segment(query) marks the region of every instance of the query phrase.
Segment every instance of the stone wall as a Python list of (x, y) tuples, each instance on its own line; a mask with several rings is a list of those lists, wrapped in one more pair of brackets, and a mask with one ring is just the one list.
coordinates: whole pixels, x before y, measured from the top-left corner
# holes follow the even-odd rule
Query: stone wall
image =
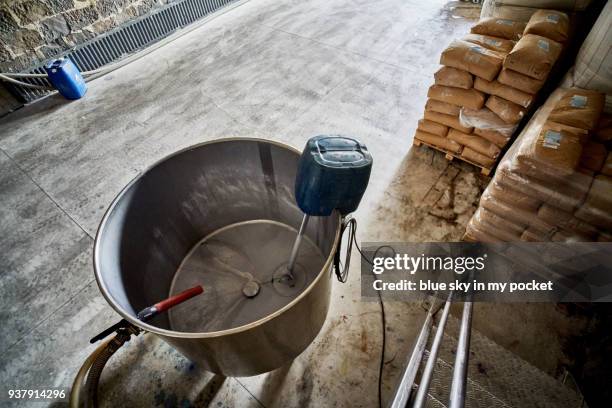
[(46, 60), (111, 29), (129, 20), (147, 13), (154, 8), (172, 1), (173, 0), (0, 0), (0, 72), (19, 71)]

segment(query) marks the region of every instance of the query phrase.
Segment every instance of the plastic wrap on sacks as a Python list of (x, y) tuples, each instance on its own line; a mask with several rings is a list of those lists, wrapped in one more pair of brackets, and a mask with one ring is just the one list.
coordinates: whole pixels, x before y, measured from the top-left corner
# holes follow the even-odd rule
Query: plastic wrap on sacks
[(488, 98), (485, 104), (486, 107), (492, 111), (504, 121), (508, 124), (513, 125), (517, 124), (524, 117), (525, 113), (525, 109), (519, 105), (494, 95)]
[(427, 111), (427, 109), (424, 113), (424, 118), (447, 126), (461, 131), (465, 133), (471, 133), (474, 128), (464, 126), (460, 123), (459, 116), (451, 115), (444, 114), (432, 111)]

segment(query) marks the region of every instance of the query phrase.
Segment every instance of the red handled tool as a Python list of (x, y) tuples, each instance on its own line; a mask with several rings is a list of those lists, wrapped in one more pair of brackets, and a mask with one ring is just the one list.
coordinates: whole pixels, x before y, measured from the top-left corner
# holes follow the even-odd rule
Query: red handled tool
[[(187, 300), (204, 292), (203, 286), (195, 286), (169, 298), (163, 300), (142, 310), (137, 314), (137, 318), (142, 321), (145, 322), (175, 306), (186, 301)], [(135, 334), (139, 334), (140, 330), (123, 318), (122, 320), (108, 328), (91, 339), (89, 343), (94, 343), (106, 337), (114, 332), (118, 332), (129, 329)]]
[(203, 286), (196, 286), (186, 290), (174, 296), (170, 297), (144, 309), (140, 311), (137, 315), (138, 319), (145, 322), (149, 320), (159, 314), (193, 297), (203, 293)]

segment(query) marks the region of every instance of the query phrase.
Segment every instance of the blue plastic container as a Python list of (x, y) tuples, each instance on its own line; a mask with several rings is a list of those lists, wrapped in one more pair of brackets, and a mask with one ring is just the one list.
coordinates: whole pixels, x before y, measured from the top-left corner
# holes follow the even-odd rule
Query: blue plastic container
[(304, 213), (314, 216), (329, 216), (335, 208), (344, 216), (356, 210), (368, 184), (372, 165), (372, 158), (366, 147), (355, 139), (339, 136), (330, 136), (322, 135), (311, 138), (307, 143), (298, 165), (295, 187), (295, 193), (297, 204)]
[(52, 85), (58, 90), (60, 94), (66, 98), (72, 100), (79, 99), (87, 92), (87, 86), (79, 70), (71, 60), (67, 58), (60, 58), (46, 65), (44, 68)]

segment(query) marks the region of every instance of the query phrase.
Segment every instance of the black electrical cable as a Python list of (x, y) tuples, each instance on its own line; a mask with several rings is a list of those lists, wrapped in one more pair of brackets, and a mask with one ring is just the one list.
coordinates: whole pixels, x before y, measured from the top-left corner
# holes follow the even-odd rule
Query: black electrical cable
[[(383, 408), (382, 397), (382, 382), (384, 367), (384, 361), (386, 346), (386, 316), (384, 303), (382, 297), (381, 291), (377, 291), (377, 294), (381, 311), (382, 338), (381, 355), (379, 364), (378, 387), (379, 408)], [(366, 257), (357, 243), (355, 234), (353, 234), (353, 239), (356, 247), (361, 256), (368, 264), (373, 265), (373, 262)], [(375, 259), (379, 251), (384, 248), (389, 248), (395, 255), (395, 250), (391, 247), (387, 245), (384, 245), (377, 248), (374, 252), (371, 260)], [(355, 225), (355, 233), (356, 231), (356, 223)]]
[[(350, 256), (352, 249), (353, 242), (355, 241), (356, 223), (356, 219), (347, 216), (342, 222), (340, 232), (340, 239), (338, 243), (338, 247), (334, 255), (334, 270), (339, 281), (343, 283), (346, 283), (348, 277), (350, 262)], [(344, 232), (348, 229), (347, 249), (344, 266), (341, 265), (340, 259), (342, 239)]]
[[(340, 282), (346, 282), (350, 263), (350, 255), (352, 248), (353, 243), (362, 257), (369, 265), (373, 265), (373, 260), (381, 249), (388, 248), (395, 254), (395, 250), (391, 246), (385, 245), (379, 247), (373, 252), (372, 260), (368, 259), (359, 246), (356, 237), (357, 221), (353, 218), (347, 218), (343, 223), (341, 228), (340, 237), (342, 237), (346, 229), (348, 229), (347, 254), (343, 269), (340, 264), (340, 242), (334, 258), (334, 267), (337, 277)], [(382, 397), (382, 380), (384, 368), (384, 361), (386, 346), (386, 314), (381, 292), (377, 291), (378, 298), (381, 311), (382, 341), (381, 350), (381, 355), (379, 364), (378, 385), (378, 392), (379, 408), (383, 408)]]

